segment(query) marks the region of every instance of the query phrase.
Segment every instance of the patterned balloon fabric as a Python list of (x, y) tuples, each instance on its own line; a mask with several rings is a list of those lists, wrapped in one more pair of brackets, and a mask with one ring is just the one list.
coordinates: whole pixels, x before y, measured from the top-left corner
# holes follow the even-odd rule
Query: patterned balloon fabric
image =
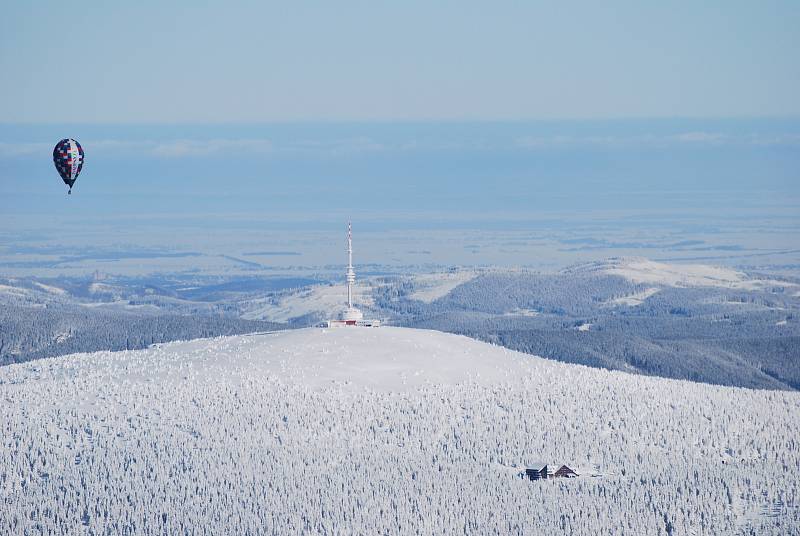
[(53, 153), (53, 158), (54, 164), (58, 172), (65, 184), (69, 186), (71, 194), (72, 187), (81, 171), (84, 160), (84, 152), (80, 144), (75, 139), (63, 139), (56, 144)]

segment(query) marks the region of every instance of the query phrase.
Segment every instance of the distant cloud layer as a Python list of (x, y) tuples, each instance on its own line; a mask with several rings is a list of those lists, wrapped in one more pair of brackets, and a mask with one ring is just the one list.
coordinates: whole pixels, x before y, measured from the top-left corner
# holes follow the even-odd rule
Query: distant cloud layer
[[(84, 147), (96, 153), (113, 154), (122, 152), (137, 151), (150, 157), (179, 158), (213, 156), (222, 154), (235, 155), (252, 155), (276, 153), (319, 154), (336, 156), (381, 151), (389, 149), (412, 149), (417, 146), (412, 143), (395, 146), (380, 143), (368, 137), (355, 137), (335, 140), (305, 140), (286, 143), (279, 145), (268, 139), (214, 139), (204, 140), (180, 139), (156, 141), (122, 140), (109, 139), (103, 140), (80, 140)], [(16, 143), (0, 142), (0, 157), (21, 157), (49, 153), (53, 148), (45, 143)]]
[(800, 145), (800, 135), (786, 134), (767, 136), (758, 134), (744, 135), (736, 135), (714, 132), (695, 131), (676, 134), (664, 135), (610, 136), (534, 136), (519, 137), (515, 142), (518, 147), (533, 149), (540, 148), (574, 146), (588, 146), (592, 145), (601, 146), (663, 146), (679, 144), (714, 145), (780, 146), (787, 146)]
[(672, 136), (677, 141), (689, 143), (710, 143), (714, 144), (723, 142), (727, 140), (728, 136), (719, 133), (697, 132), (689, 132)]
[[(224, 155), (238, 156), (299, 155), (334, 157), (378, 153), (402, 153), (463, 151), (470, 152), (518, 150), (518, 151), (589, 147), (623, 148), (701, 146), (757, 147), (762, 146), (800, 146), (800, 133), (785, 130), (753, 132), (726, 132), (722, 130), (690, 130), (674, 132), (658, 132), (658, 125), (654, 126), (655, 133), (629, 133), (616, 131), (611, 133), (582, 133), (580, 128), (573, 128), (569, 135), (550, 133), (546, 131), (524, 136), (526, 129), (513, 127), (517, 130), (506, 133), (503, 128), (484, 133), (480, 124), (467, 127), (463, 131), (451, 125), (447, 132), (436, 132), (436, 124), (420, 126), (419, 132), (403, 132), (400, 136), (390, 129), (375, 127), (368, 136), (345, 131), (330, 137), (310, 129), (300, 134), (270, 133), (270, 137), (220, 137), (208, 139), (185, 137), (170, 139), (104, 139), (80, 138), (82, 145), (90, 154), (117, 156), (135, 151), (146, 157), (169, 159), (194, 159)], [(0, 141), (0, 158), (24, 158), (36, 155), (49, 155), (53, 147), (51, 143), (24, 141)], [(530, 130), (544, 129), (534, 124)]]
[(5, 158), (24, 156), (39, 154), (45, 152), (52, 151), (53, 147), (49, 147), (47, 144), (39, 143), (12, 143), (0, 142), (0, 157)]
[[(138, 151), (146, 155), (155, 157), (174, 158), (210, 156), (224, 153), (229, 154), (260, 154), (273, 152), (273, 143), (266, 139), (227, 139), (193, 140), (181, 139), (162, 141), (90, 140), (81, 140), (83, 146), (95, 152), (109, 154), (132, 151)], [(52, 151), (52, 146), (44, 143), (12, 143), (0, 142), (0, 157), (16, 157), (47, 153)]]
[(262, 139), (215, 139), (206, 141), (188, 140), (177, 140), (157, 143), (150, 151), (154, 156), (169, 157), (183, 157), (212, 155), (222, 153), (239, 153), (254, 154), (267, 153), (273, 151), (273, 145), (270, 140)]

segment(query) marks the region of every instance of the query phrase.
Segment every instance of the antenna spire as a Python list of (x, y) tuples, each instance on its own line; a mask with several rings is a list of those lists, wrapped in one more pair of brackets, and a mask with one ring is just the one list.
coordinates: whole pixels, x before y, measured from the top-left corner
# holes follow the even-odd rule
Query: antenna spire
[(352, 298), (353, 290), (353, 285), (355, 281), (355, 274), (352, 262), (352, 229), (351, 222), (348, 222), (348, 265), (346, 275), (347, 286), (348, 306), (349, 310), (353, 308)]

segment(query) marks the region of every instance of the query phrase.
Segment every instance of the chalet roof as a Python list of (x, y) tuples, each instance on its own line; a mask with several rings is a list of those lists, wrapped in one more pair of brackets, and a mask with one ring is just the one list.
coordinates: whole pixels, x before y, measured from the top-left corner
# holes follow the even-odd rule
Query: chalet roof
[(532, 462), (526, 466), (526, 469), (537, 470), (535, 471), (540, 471), (547, 467), (547, 463), (543, 462)]
[(561, 465), (555, 472), (555, 474), (562, 473), (571, 473), (577, 475), (577, 472), (568, 466), (566, 465)]

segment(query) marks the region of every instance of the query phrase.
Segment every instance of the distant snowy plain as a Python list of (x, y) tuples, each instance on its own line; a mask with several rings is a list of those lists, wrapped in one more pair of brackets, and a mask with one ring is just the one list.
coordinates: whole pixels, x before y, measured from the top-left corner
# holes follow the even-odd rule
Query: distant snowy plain
[[(0, 368), (0, 534), (411, 534), (797, 534), (800, 527), (800, 393), (749, 390), (638, 376), (547, 361), (458, 336), (436, 332), (386, 327), (377, 329), (312, 329), (164, 344), (142, 351), (70, 355)], [(525, 464), (540, 460), (577, 468), (580, 478), (530, 482), (517, 477)]]

